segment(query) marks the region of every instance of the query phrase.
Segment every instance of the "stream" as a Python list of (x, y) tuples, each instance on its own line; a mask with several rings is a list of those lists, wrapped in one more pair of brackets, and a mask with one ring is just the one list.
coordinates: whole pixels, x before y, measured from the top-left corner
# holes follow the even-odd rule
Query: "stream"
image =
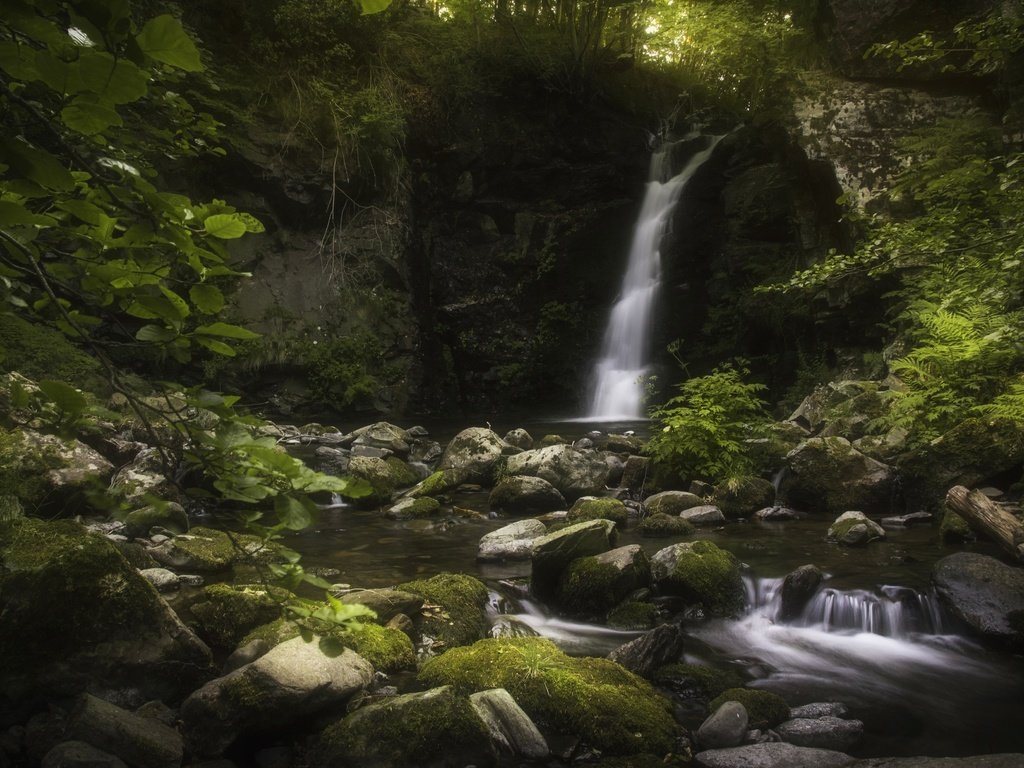
[[(856, 550), (837, 546), (823, 540), (831, 518), (813, 516), (803, 520), (780, 522), (734, 521), (715, 529), (698, 529), (697, 538), (706, 538), (733, 553), (742, 562), (748, 597), (748, 611), (737, 620), (688, 620), (683, 624), (689, 641), (684, 661), (740, 671), (750, 685), (779, 693), (793, 706), (814, 701), (840, 700), (866, 725), (866, 736), (856, 753), (863, 756), (900, 755), (957, 755), (1024, 751), (1024, 730), (1020, 726), (1024, 689), (1024, 660), (994, 653), (965, 638), (931, 593), (930, 574), (933, 562), (957, 550), (942, 545), (935, 529), (927, 525), (887, 531), (887, 539)], [(457, 492), (452, 506), (481, 512), (483, 516), (395, 522), (376, 512), (339, 505), (323, 509), (318, 527), (291, 538), (289, 543), (303, 554), (305, 567), (333, 568), (341, 573), (332, 580), (360, 587), (387, 586), (448, 571), (467, 573), (483, 580), (492, 590), (493, 613), (508, 613), (575, 655), (603, 655), (640, 633), (565, 620), (524, 596), (522, 581), (529, 575), (530, 563), (478, 563), (475, 559), (479, 538), (512, 520), (488, 516), (487, 490)], [(828, 577), (802, 616), (786, 625), (776, 618), (776, 591), (784, 575), (807, 562), (817, 564)], [(535, 437), (554, 432), (574, 439), (593, 427), (577, 423), (523, 424)], [(649, 556), (680, 539), (641, 538), (632, 525), (620, 534), (619, 545), (640, 544)], [(695, 728), (705, 715), (702, 709), (687, 710), (687, 702), (678, 703), (686, 725)], [(997, 555), (986, 543), (976, 543), (973, 550)], [(442, 442), (452, 436), (440, 431), (431, 435)]]

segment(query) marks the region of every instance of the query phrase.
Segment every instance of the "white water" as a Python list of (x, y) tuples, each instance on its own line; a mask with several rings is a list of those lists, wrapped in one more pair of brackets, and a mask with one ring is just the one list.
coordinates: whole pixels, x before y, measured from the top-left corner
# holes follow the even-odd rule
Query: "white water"
[(619, 297), (611, 312), (600, 356), (593, 372), (592, 398), (586, 421), (638, 420), (643, 418), (643, 377), (648, 373), (648, 350), (652, 314), (661, 280), (661, 242), (669, 223), (672, 211), (689, 180), (710, 156), (721, 137), (712, 137), (708, 147), (694, 155), (679, 174), (666, 180), (666, 175), (670, 173), (671, 145), (662, 146), (652, 157), (649, 181), (631, 245), (626, 269)]

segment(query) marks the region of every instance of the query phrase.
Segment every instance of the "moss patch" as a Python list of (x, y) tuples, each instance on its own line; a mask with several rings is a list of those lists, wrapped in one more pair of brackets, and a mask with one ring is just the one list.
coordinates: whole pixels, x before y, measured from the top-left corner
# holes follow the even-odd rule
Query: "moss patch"
[(424, 580), (413, 581), (398, 585), (398, 589), (420, 595), (432, 606), (425, 605), (423, 611), (423, 632), (436, 638), (451, 646), (470, 644), (486, 636), (488, 627), (484, 612), (488, 597), (488, 591), (485, 585), (477, 579), (467, 575), (446, 573)]
[(436, 470), (407, 493), (410, 497), (415, 498), (443, 495), (457, 488), (461, 481), (458, 472), (452, 469)]
[(712, 503), (718, 506), (726, 516), (733, 517), (747, 516), (763, 508), (773, 505), (775, 498), (775, 489), (771, 482), (763, 478), (748, 476), (728, 481), (716, 487), (712, 499)]
[(574, 523), (597, 519), (607, 519), (612, 521), (620, 528), (625, 527), (628, 520), (628, 511), (622, 501), (612, 498), (585, 498), (576, 501), (568, 512), (567, 521)]
[(655, 684), (667, 688), (684, 697), (711, 700), (731, 689), (740, 689), (743, 684), (743, 680), (740, 675), (730, 670), (722, 670), (707, 666), (680, 663), (667, 665), (657, 669), (652, 677)]
[(174, 567), (179, 567), (204, 572), (214, 572), (226, 570), (235, 563), (249, 561), (266, 562), (276, 558), (276, 553), (274, 549), (265, 545), (260, 538), (252, 535), (235, 533), (231, 534), (218, 530), (199, 526), (191, 529), (188, 534), (175, 537), (154, 550), (156, 558)]
[(610, 754), (665, 753), (671, 751), (677, 730), (668, 701), (657, 694), (648, 682), (607, 659), (568, 657), (546, 638), (484, 639), (469, 647), (457, 648), (425, 662), (418, 678), (425, 685), (453, 685), (462, 694), (497, 687), (506, 688), (524, 710), (542, 727), (580, 736), (587, 744)]
[(217, 584), (204, 587), (202, 597), (190, 607), (197, 632), (210, 646), (225, 650), (233, 650), (245, 636), (254, 629), (271, 621), (280, 615), (282, 602), (292, 595), (285, 590), (272, 588), (272, 591), (260, 585), (231, 586), (224, 584)]
[(31, 379), (38, 380), (43, 379), (63, 381), (79, 388), (105, 395), (109, 393), (111, 387), (103, 374), (102, 366), (98, 361), (75, 346), (60, 332), (28, 322), (10, 313), (1, 313), (0, 318), (0, 348), (6, 353), (0, 364), (0, 370), (16, 370)]
[(632, 589), (632, 583), (627, 583), (620, 569), (609, 563), (599, 561), (596, 557), (584, 557), (573, 560), (562, 573), (557, 590), (558, 605), (568, 613), (579, 616), (594, 616), (603, 615), (627, 596)]
[(954, 511), (943, 506), (943, 513), (939, 529), (940, 536), (943, 541), (948, 542), (958, 543), (974, 539), (974, 534), (969, 525), (963, 518)]
[(636, 630), (643, 630), (653, 628), (659, 614), (656, 606), (650, 603), (635, 601), (627, 601), (617, 606), (608, 614), (607, 619), (609, 626), (619, 629)]
[(695, 527), (689, 521), (662, 513), (656, 513), (643, 519), (638, 527), (638, 531), (641, 536), (653, 538), (678, 537), (690, 535), (695, 531)]
[(768, 691), (746, 688), (730, 688), (713, 699), (709, 705), (709, 711), (714, 712), (724, 703), (728, 701), (736, 701), (743, 704), (748, 714), (750, 726), (757, 729), (771, 728), (789, 718), (789, 706), (781, 697)]
[(687, 548), (679, 554), (674, 568), (662, 586), (671, 593), (679, 595), (693, 602), (701, 602), (708, 611), (720, 614), (730, 614), (742, 609), (744, 601), (744, 591), (736, 558), (729, 552), (718, 547), (710, 541), (701, 540), (678, 546)]

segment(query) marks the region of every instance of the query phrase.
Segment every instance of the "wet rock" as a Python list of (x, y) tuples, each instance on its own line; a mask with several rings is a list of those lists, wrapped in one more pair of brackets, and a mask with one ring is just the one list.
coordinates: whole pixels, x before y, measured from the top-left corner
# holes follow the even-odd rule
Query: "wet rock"
[(640, 545), (629, 545), (593, 556), (574, 559), (561, 573), (556, 594), (556, 602), (567, 613), (579, 616), (603, 615), (636, 590), (650, 584), (650, 562)]
[(298, 637), (280, 644), (257, 660), (207, 684), (183, 701), (180, 712), (186, 745), (191, 753), (198, 756), (214, 756), (220, 754), (241, 734), (255, 732), (265, 733), (281, 729), (297, 719), (308, 716), (324, 708), (341, 704), (373, 681), (374, 669), (366, 660), (348, 649), (335, 656), (327, 656), (316, 641), (308, 642)]
[(696, 494), (687, 492), (670, 490), (654, 494), (645, 499), (644, 503), (649, 513), (654, 514), (662, 513), (672, 516), (677, 516), (683, 511), (706, 504), (704, 499)]
[(718, 506), (712, 505), (701, 505), (685, 510), (678, 514), (680, 518), (696, 526), (706, 526), (723, 524), (727, 521), (722, 511)]
[(853, 764), (853, 768), (1018, 768), (1024, 764), (1024, 753), (1009, 753), (1007, 754), (989, 754), (964, 757), (911, 757), (897, 758), (893, 757), (875, 758), (860, 760)]
[(406, 488), (417, 483), (419, 477), (406, 463), (394, 456), (385, 459), (362, 456), (353, 456), (350, 461), (348, 473), (356, 477), (366, 480), (370, 485), (372, 490), (370, 494), (355, 500), (356, 504), (363, 507), (373, 507), (390, 502), (394, 495), (402, 488)]
[(858, 511), (848, 511), (839, 516), (829, 528), (827, 535), (829, 541), (852, 547), (863, 546), (872, 541), (885, 538), (885, 532), (882, 527)]
[(189, 522), (187, 514), (182, 506), (174, 501), (158, 504), (152, 504), (131, 512), (124, 517), (125, 533), (129, 538), (148, 537), (152, 529), (157, 526), (174, 534), (183, 534), (189, 530)]
[(558, 489), (567, 500), (574, 500), (585, 495), (600, 495), (605, 489), (608, 472), (607, 464), (599, 454), (592, 452), (579, 452), (567, 445), (560, 443), (542, 448), (523, 452), (507, 458), (505, 469), (507, 476), (528, 475), (542, 478)]
[(91, 695), (83, 694), (77, 701), (67, 720), (65, 735), (68, 739), (86, 742), (99, 749), (119, 757), (134, 768), (179, 768), (183, 754), (183, 740), (175, 729), (152, 719), (137, 715)]
[(478, 545), (477, 559), (483, 561), (495, 561), (528, 560), (532, 557), (534, 541), (547, 533), (547, 527), (540, 521), (532, 519), (518, 521), (484, 535)]
[(950, 612), (989, 642), (1019, 650), (1024, 649), (1024, 569), (1009, 566), (991, 557), (975, 553), (961, 552), (946, 557), (937, 562), (933, 568), (932, 579), (939, 597)]
[(605, 519), (613, 521), (619, 527), (625, 527), (629, 516), (628, 510), (621, 500), (610, 497), (603, 497), (585, 496), (576, 500), (568, 511), (567, 520), (571, 522), (578, 522), (596, 519)]
[(408, 520), (434, 516), (438, 514), (441, 510), (440, 502), (429, 496), (417, 498), (408, 497), (401, 499), (387, 509), (383, 516), (393, 520)]
[(742, 746), (725, 749), (714, 749), (701, 752), (694, 756), (694, 765), (700, 768), (844, 768), (855, 763), (855, 758), (840, 752), (796, 746), (782, 742), (768, 742), (760, 744)]
[(336, 596), (340, 601), (347, 605), (361, 604), (373, 610), (377, 615), (376, 622), (380, 624), (387, 624), (393, 618), (402, 614), (409, 616), (417, 615), (423, 606), (424, 600), (422, 596), (394, 588), (381, 588), (379, 589), (356, 589)]
[(790, 709), (790, 719), (798, 719), (807, 718), (814, 719), (822, 717), (845, 717), (848, 713), (848, 707), (844, 704), (840, 702), (815, 702)]
[(743, 607), (744, 593), (737, 560), (731, 553), (721, 549), (711, 542), (702, 540), (694, 542), (682, 542), (660, 550), (651, 559), (653, 579), (658, 590), (664, 594), (680, 596), (693, 604), (700, 603), (709, 611), (716, 614), (733, 615)]
[(549, 756), (549, 750), (546, 742), (534, 723), (505, 689), (499, 688), (480, 692), (470, 695), (469, 700), (472, 707), (485, 726), (489, 739), (499, 754), (506, 754), (533, 760), (540, 760)]
[(179, 576), (172, 571), (165, 568), (147, 568), (139, 571), (140, 575), (156, 588), (157, 592), (168, 592), (176, 590), (180, 587), (181, 581)]
[(789, 622), (799, 617), (808, 603), (817, 591), (825, 576), (819, 567), (811, 564), (801, 566), (787, 575), (784, 579), (780, 590), (780, 608), (779, 617), (782, 622)]
[(331, 446), (319, 446), (315, 451), (315, 468), (319, 471), (335, 475), (341, 475), (347, 473), (351, 458), (351, 451)]
[(386, 422), (378, 422), (356, 430), (345, 438), (352, 448), (361, 447), (383, 449), (395, 455), (404, 460), (409, 457), (412, 436), (405, 430), (393, 424)]
[(494, 482), (497, 461), (503, 456), (508, 445), (495, 433), (490, 428), (472, 427), (459, 432), (446, 447), (439, 466), (440, 470), (452, 469), (461, 475), (463, 482), (478, 483), (488, 486)]
[(676, 661), (681, 658), (684, 651), (685, 637), (679, 624), (663, 624), (620, 646), (611, 652), (607, 657), (643, 677), (651, 677), (658, 668)]
[(742, 743), (746, 735), (748, 726), (748, 718), (746, 710), (740, 702), (729, 701), (724, 703), (702, 723), (697, 732), (697, 741), (703, 749), (718, 749), (738, 746)]
[(612, 452), (633, 455), (639, 454), (643, 451), (645, 444), (643, 439), (634, 435), (622, 434), (608, 434), (608, 435), (598, 439), (598, 447), (604, 450)]
[[(177, 500), (179, 490), (165, 477), (165, 468), (160, 450), (150, 447), (139, 452), (131, 462), (117, 470), (111, 478), (108, 489), (109, 493), (130, 508), (146, 506), (149, 498), (156, 497), (167, 500)], [(189, 527), (186, 519), (185, 530)]]
[(851, 446), (848, 440), (840, 437), (810, 438), (786, 456), (787, 470), (780, 481), (779, 496), (788, 506), (826, 512), (837, 512), (852, 509), (878, 510), (889, 508), (894, 488), (894, 474), (892, 468), (862, 454)]
[(40, 764), (40, 768), (128, 768), (127, 764), (119, 758), (92, 745), (83, 741), (69, 740), (56, 745), (44, 756)]
[(541, 478), (524, 475), (503, 478), (494, 488), (489, 495), (489, 505), (491, 510), (510, 515), (534, 516), (566, 508), (566, 501), (560, 492), (549, 482)]
[(268, 560), (272, 558), (272, 552), (261, 538), (246, 534), (229, 534), (219, 530), (196, 526), (187, 534), (176, 536), (150, 549), (149, 554), (161, 564), (179, 571), (216, 572), (228, 570), (236, 562)]
[(733, 517), (746, 517), (758, 510), (773, 504), (775, 497), (775, 488), (771, 482), (763, 478), (747, 476), (717, 486), (710, 500), (721, 509), (726, 516)]
[(627, 490), (634, 498), (638, 498), (643, 489), (646, 482), (650, 463), (649, 457), (630, 455), (623, 465), (622, 475), (619, 482), (619, 488)]
[(522, 450), (529, 450), (533, 448), (534, 441), (531, 435), (524, 429), (520, 428), (516, 428), (511, 430), (505, 435), (503, 439), (506, 443)]
[(929, 524), (933, 519), (933, 515), (927, 512), (920, 512), (910, 513), (898, 516), (883, 517), (880, 522), (883, 528), (901, 528), (919, 525)]
[(442, 573), (428, 579), (408, 582), (397, 585), (398, 589), (422, 596), (425, 600), (420, 627), (422, 632), (449, 646), (466, 645), (487, 636), (488, 624), (485, 614), (488, 597), (487, 587), (478, 579), (464, 574)]
[(785, 506), (772, 506), (756, 511), (753, 516), (755, 520), (770, 522), (774, 522), (803, 519), (807, 517), (806, 513), (801, 512)]
[(608, 520), (599, 519), (575, 524), (536, 539), (533, 547), (531, 589), (533, 594), (543, 599), (555, 595), (562, 572), (577, 558), (597, 555), (612, 549), (615, 536), (615, 524)]
[(816, 719), (805, 718), (793, 719), (779, 724), (773, 729), (783, 741), (799, 746), (841, 751), (848, 751), (858, 743), (863, 736), (864, 726), (860, 720), (851, 720), (830, 716), (824, 716)]
[(490, 637), (497, 638), (536, 637), (540, 634), (532, 627), (514, 616), (504, 615), (499, 615), (494, 621), (489, 633)]
[(641, 536), (655, 538), (680, 537), (692, 534), (695, 530), (693, 524), (679, 517), (671, 516), (661, 513), (646, 516), (637, 528)]

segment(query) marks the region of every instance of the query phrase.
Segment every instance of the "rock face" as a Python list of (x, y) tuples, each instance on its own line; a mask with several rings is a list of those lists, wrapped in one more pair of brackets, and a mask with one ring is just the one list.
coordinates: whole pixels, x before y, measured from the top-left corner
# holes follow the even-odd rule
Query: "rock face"
[(743, 740), (746, 735), (748, 724), (748, 718), (746, 710), (740, 702), (729, 701), (724, 703), (710, 716), (702, 723), (697, 732), (697, 741), (705, 749), (718, 749), (738, 746)]
[(317, 641), (307, 642), (299, 636), (279, 645), (257, 660), (207, 684), (183, 701), (180, 712), (187, 747), (195, 756), (217, 756), (242, 733), (281, 728), (301, 717), (309, 715), (325, 707), (341, 704), (372, 681), (374, 672), (369, 662), (348, 649), (333, 657), (325, 654)]
[(660, 667), (675, 662), (681, 658), (684, 652), (685, 638), (679, 624), (664, 624), (653, 629), (613, 650), (607, 657), (638, 675), (649, 678)]
[(463, 481), (491, 485), (494, 481), (495, 465), (509, 446), (493, 431), (487, 428), (473, 427), (464, 430), (454, 437), (445, 449), (439, 466), (440, 470), (453, 470), (461, 476)]
[(477, 559), (483, 561), (528, 560), (532, 557), (534, 542), (546, 533), (546, 526), (538, 520), (528, 519), (515, 522), (484, 535), (478, 545)]
[(848, 511), (839, 516), (830, 527), (827, 534), (827, 540), (852, 547), (863, 546), (874, 540), (884, 539), (886, 534), (881, 526), (868, 518), (860, 511)]
[(492, 510), (511, 515), (535, 516), (567, 508), (563, 495), (546, 479), (524, 475), (503, 478), (493, 489), (489, 498), (489, 505)]
[(823, 571), (812, 563), (800, 567), (785, 576), (780, 592), (780, 602), (779, 617), (783, 622), (790, 621), (798, 617), (816, 592), (824, 577)]
[(961, 552), (945, 557), (934, 566), (932, 577), (938, 595), (949, 610), (985, 639), (996, 644), (1020, 650), (1024, 648), (1024, 569), (1009, 566), (991, 557), (974, 553)]
[(852, 765), (856, 759), (840, 752), (828, 750), (800, 747), (780, 742), (742, 746), (726, 749), (713, 749), (698, 753), (694, 759), (694, 764), (700, 768), (842, 768)]
[(787, 455), (785, 472), (780, 483), (779, 495), (788, 505), (801, 509), (835, 513), (852, 509), (875, 510), (888, 510), (894, 490), (894, 473), (890, 467), (864, 455), (852, 447), (848, 440), (839, 437), (810, 438)]
[(857, 744), (863, 735), (864, 725), (860, 720), (848, 720), (830, 716), (825, 716), (813, 719), (803, 718), (788, 720), (773, 728), (782, 740), (798, 746), (840, 751), (847, 751)]
[(609, 468), (600, 455), (592, 452), (582, 453), (563, 443), (520, 453), (509, 457), (504, 468), (507, 475), (525, 475), (539, 477), (547, 481), (562, 493), (566, 500), (574, 500), (585, 495), (598, 495), (604, 490)]
[(210, 650), (180, 621), (155, 590), (105, 538), (88, 534), (74, 521), (44, 522), (26, 518), (0, 530), (0, 648), (0, 700), (16, 701), (26, 694), (64, 696), (86, 691), (121, 704), (136, 705), (152, 699), (180, 697), (212, 675)]

